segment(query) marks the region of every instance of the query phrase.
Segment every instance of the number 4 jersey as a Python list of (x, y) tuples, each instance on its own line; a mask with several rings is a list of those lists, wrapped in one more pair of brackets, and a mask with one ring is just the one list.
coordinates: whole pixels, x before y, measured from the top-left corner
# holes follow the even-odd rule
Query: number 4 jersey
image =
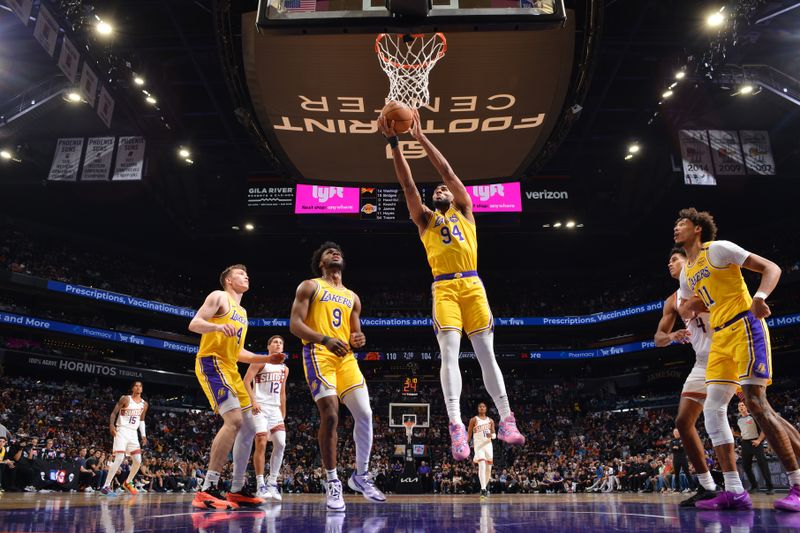
[[(713, 330), (711, 329), (710, 314), (705, 312), (688, 321), (684, 320), (685, 325), (690, 334), (689, 340), (696, 355), (696, 360), (695, 367), (700, 367), (704, 368), (707, 366), (709, 350), (710, 350)], [(676, 293), (676, 302), (679, 307), (682, 302), (679, 293)]]

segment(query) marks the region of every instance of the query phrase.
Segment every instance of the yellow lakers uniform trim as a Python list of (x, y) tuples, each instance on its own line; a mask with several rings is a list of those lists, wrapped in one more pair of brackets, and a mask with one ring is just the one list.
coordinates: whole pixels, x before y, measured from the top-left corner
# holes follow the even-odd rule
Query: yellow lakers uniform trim
[(695, 260), (684, 265), (686, 282), (695, 295), (701, 299), (709, 311), (711, 324), (714, 329), (706, 372), (706, 383), (748, 384), (748, 380), (771, 382), (772, 374), (771, 348), (767, 323), (762, 319), (757, 319), (749, 310), (752, 304), (752, 300), (738, 265), (732, 264), (725, 266), (712, 264), (708, 253), (713, 241), (704, 243)]
[(445, 274), (473, 271), (477, 271), (477, 241), (476, 226), (454, 207), (450, 207), (444, 214), (434, 211), (426, 229), (420, 236), (427, 255), (427, 259), (434, 277)]
[(432, 316), (435, 333), (443, 330), (460, 331), (465, 330), (468, 336), (493, 329), (494, 321), (489, 305), (484, 285), (477, 273), (477, 240), (476, 225), (455, 208), (451, 206), (445, 213), (434, 212), (421, 238), (435, 280), (432, 286), (433, 305)]
[(228, 294), (228, 309), (225, 313), (211, 318), (209, 322), (219, 325), (230, 324), (235, 327), (235, 335), (230, 337), (221, 332), (210, 332), (202, 335), (196, 359), (195, 373), (205, 394), (215, 412), (219, 410), (220, 405), (226, 402), (230, 396), (235, 396), (242, 409), (249, 409), (251, 405), (249, 396), (246, 391), (237, 364), (238, 356), (244, 344), (247, 332), (248, 324), (247, 314), (244, 308), (238, 304)]
[[(353, 390), (365, 386), (365, 381), (352, 350), (342, 357), (335, 355), (323, 345), (304, 341), (303, 354), (303, 363), (306, 379), (315, 400), (327, 396), (337, 394), (341, 398)], [(355, 294), (347, 288), (334, 287), (322, 278), (313, 279), (317, 287), (311, 298), (305, 324), (313, 330), (325, 336), (338, 339), (349, 345), (351, 331), (351, 317), (355, 300)]]

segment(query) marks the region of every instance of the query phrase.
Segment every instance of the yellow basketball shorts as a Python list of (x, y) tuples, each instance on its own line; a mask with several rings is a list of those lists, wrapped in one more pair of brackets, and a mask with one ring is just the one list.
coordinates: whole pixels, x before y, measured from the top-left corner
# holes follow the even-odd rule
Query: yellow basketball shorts
[(212, 356), (196, 357), (195, 373), (201, 386), (209, 401), (210, 405), (215, 413), (223, 414), (235, 408), (250, 409), (251, 403), (235, 362), (232, 366), (213, 354)]
[(349, 393), (365, 385), (365, 379), (352, 352), (340, 357), (327, 351), (324, 347), (314, 344), (306, 344), (303, 348), (303, 362), (304, 372), (314, 401), (327, 396), (338, 395), (341, 400)]
[(759, 320), (748, 311), (721, 328), (716, 328), (713, 335), (706, 373), (706, 383), (756, 384), (766, 380), (769, 385), (772, 380), (771, 348), (768, 327), (763, 319)]
[(463, 331), (469, 336), (488, 330), (493, 330), (494, 322), (484, 285), (478, 276), (473, 276), (447, 280), (437, 281), (432, 284), (433, 306), (433, 324), (435, 333), (448, 330)]

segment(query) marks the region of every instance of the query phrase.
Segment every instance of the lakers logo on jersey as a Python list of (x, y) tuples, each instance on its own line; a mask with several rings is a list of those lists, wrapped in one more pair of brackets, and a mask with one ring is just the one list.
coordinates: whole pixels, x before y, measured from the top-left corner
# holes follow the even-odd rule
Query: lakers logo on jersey
[[(350, 334), (350, 320), (355, 300), (354, 293), (345, 287), (334, 287), (323, 279), (319, 278), (315, 280), (317, 284), (317, 288), (311, 300), (307, 317), (305, 323), (312, 329), (326, 336), (339, 339), (349, 344)], [(320, 354), (328, 354), (332, 355), (324, 345), (315, 345), (316, 352)]]
[(764, 363), (760, 363), (757, 368), (757, 372), (760, 374), (764, 374), (766, 371), (766, 367)]
[(228, 309), (224, 314), (212, 317), (209, 321), (214, 324), (232, 324), (235, 329), (235, 335), (229, 337), (221, 332), (211, 332), (202, 335), (197, 357), (205, 357), (214, 356), (220, 358), (225, 364), (234, 365), (238, 359), (239, 353), (244, 345), (248, 327), (247, 313), (244, 308), (239, 305), (229, 296), (228, 301)]

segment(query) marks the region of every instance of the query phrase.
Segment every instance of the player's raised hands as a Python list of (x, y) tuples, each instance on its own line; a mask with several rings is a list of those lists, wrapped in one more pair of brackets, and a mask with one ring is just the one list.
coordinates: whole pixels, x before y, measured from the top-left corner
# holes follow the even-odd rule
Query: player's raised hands
[(366, 342), (365, 335), (361, 332), (352, 332), (350, 336), (350, 346), (353, 348), (360, 348), (364, 346)]
[(393, 127), (393, 121), (389, 121), (386, 116), (380, 115), (377, 120), (379, 130), (383, 136), (387, 138), (396, 136), (397, 134)]
[(414, 139), (419, 139), (423, 135), (421, 127), (421, 121), (418, 109), (413, 109), (413, 121), (409, 129), (409, 132)]

